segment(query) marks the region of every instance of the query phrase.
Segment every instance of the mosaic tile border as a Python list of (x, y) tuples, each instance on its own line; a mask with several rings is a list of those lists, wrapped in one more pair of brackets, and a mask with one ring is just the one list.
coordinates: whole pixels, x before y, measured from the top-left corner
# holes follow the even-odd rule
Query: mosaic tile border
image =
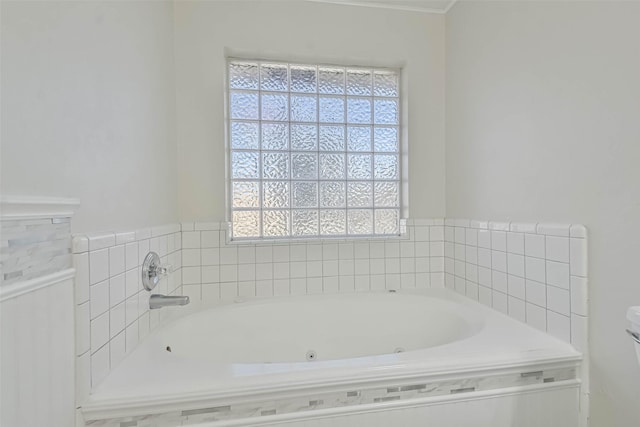
[(170, 427), (178, 425), (189, 425), (207, 422), (225, 421), (285, 414), (305, 412), (330, 408), (347, 407), (399, 401), (407, 401), (414, 399), (502, 389), (512, 387), (523, 387), (570, 380), (576, 379), (576, 367), (565, 367), (531, 371), (525, 370), (520, 372), (451, 380), (418, 382), (400, 385), (391, 384), (381, 387), (356, 389), (349, 391), (309, 394), (293, 398), (224, 405), (128, 417), (88, 421), (85, 426), (98, 427)]
[(30, 280), (71, 268), (71, 240), (70, 217), (55, 218), (3, 219), (0, 225), (0, 269), (2, 273), (0, 280), (0, 286), (6, 286), (16, 283)]

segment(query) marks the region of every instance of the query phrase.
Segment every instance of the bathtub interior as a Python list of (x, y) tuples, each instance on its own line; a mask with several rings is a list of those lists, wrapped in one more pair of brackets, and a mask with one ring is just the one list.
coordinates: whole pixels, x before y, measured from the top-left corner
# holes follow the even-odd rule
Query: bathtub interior
[(159, 342), (160, 351), (169, 351), (176, 357), (188, 361), (239, 364), (282, 363), (301, 363), (362, 357), (414, 351), (442, 345), (469, 337), (483, 328), (483, 318), (472, 311), (460, 309), (460, 305), (434, 296), (392, 292), (371, 293), (334, 296), (328, 295), (269, 298), (239, 299), (234, 303), (193, 313), (177, 320), (158, 332), (156, 338)]

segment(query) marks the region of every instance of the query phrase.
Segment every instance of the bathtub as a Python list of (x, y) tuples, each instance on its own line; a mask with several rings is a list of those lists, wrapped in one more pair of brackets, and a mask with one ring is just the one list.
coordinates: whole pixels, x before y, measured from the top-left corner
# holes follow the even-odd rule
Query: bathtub
[(206, 426), (275, 425), (325, 426), (352, 425), (414, 425), (405, 417), (433, 421), (439, 426), (577, 426), (580, 355), (572, 346), (445, 289), (245, 299), (178, 317), (155, 331), (118, 366), (81, 407), (87, 426), (152, 426), (199, 425)]

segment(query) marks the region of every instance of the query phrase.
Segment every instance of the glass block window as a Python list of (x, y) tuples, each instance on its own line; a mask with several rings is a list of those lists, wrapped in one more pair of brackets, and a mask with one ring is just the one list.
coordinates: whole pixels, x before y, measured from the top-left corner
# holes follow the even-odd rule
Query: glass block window
[(228, 129), (230, 153), (230, 202), (233, 239), (262, 239), (367, 236), (391, 236), (400, 234), (401, 178), (399, 123), (400, 119), (399, 70), (310, 64), (296, 64), (229, 59), (228, 64)]

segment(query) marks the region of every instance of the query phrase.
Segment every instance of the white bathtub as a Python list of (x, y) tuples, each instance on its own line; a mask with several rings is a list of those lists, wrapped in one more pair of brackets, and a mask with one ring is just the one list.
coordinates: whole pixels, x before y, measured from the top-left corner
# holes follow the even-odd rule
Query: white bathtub
[[(321, 295), (247, 300), (202, 311), (177, 319), (156, 331), (116, 368), (83, 406), (83, 413), (88, 425), (175, 426), (209, 422), (213, 425), (281, 425), (304, 419), (392, 409), (402, 407), (432, 406), (472, 399), (506, 398), (516, 392), (547, 401), (533, 405), (560, 405), (553, 419), (539, 419), (540, 424), (529, 424), (519, 421), (520, 425), (571, 426), (577, 418), (577, 370), (582, 356), (567, 344), (447, 290), (440, 289), (412, 292)], [(496, 402), (491, 425), (502, 425), (494, 419), (505, 404)], [(515, 421), (510, 412), (506, 426)], [(464, 425), (449, 416), (454, 425)], [(338, 425), (334, 419), (329, 425)]]

